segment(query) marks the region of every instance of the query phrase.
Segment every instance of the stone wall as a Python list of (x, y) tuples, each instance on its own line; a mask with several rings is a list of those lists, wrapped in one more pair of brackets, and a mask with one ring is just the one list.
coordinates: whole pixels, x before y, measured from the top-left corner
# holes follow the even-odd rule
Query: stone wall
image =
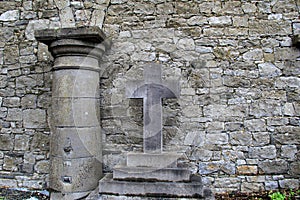
[(38, 189), (47, 187), (49, 141), (50, 127), (49, 123), (51, 88), (51, 68), (53, 59), (45, 46), (35, 40), (34, 30), (49, 28), (89, 26), (100, 26), (113, 42), (111, 50), (103, 59), (103, 71), (101, 77), (101, 124), (103, 128), (104, 154), (104, 170), (109, 173), (113, 166), (123, 159), (126, 152), (142, 150), (142, 101), (137, 99), (127, 99), (125, 95), (126, 80), (142, 79), (142, 70), (144, 65), (150, 62), (160, 62), (164, 65), (163, 72), (164, 78), (176, 78), (180, 80), (181, 91), (180, 98), (164, 100), (164, 151), (176, 151), (184, 153), (181, 162), (186, 165), (195, 173), (203, 176), (203, 181), (217, 192), (241, 190), (245, 192), (249, 191), (299, 187), (300, 165), (300, 92), (299, 49), (292, 46), (292, 36), (300, 33), (299, 7), (300, 2), (296, 0), (235, 1), (185, 0), (92, 0), (86, 1), (30, 0), (0, 1), (0, 127), (0, 186), (33, 188)]

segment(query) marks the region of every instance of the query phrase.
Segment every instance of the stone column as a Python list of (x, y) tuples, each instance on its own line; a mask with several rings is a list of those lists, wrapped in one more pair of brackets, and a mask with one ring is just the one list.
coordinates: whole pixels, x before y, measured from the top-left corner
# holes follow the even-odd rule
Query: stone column
[(102, 176), (102, 146), (100, 129), (99, 108), (99, 73), (101, 69), (99, 61), (103, 54), (110, 45), (105, 39), (105, 35), (99, 28), (93, 27), (85, 27), (83, 28), (70, 28), (50, 30), (44, 30), (36, 31), (35, 35), (38, 41), (45, 43), (48, 47), (54, 58), (52, 94), (52, 113), (51, 117), (52, 131), (50, 153), (50, 158), (51, 164), (49, 182), (50, 189), (54, 191), (51, 194), (51, 199), (78, 199), (87, 195), (98, 186), (98, 182)]

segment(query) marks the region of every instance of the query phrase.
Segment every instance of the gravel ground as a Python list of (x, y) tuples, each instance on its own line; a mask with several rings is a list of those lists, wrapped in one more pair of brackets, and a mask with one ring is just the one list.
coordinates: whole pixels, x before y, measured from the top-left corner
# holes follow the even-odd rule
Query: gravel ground
[[(46, 191), (29, 191), (25, 189), (16, 189), (0, 188), (0, 200), (49, 200), (49, 193)], [(272, 199), (268, 196), (278, 191), (264, 191), (266, 192), (245, 193), (235, 192), (220, 194), (215, 195), (216, 200), (268, 200)], [(285, 195), (285, 199), (288, 200), (300, 200), (300, 187), (299, 189), (287, 190), (281, 190), (280, 193)]]
[(48, 192), (44, 191), (29, 191), (25, 189), (16, 189), (0, 188), (0, 200), (49, 200), (49, 197)]

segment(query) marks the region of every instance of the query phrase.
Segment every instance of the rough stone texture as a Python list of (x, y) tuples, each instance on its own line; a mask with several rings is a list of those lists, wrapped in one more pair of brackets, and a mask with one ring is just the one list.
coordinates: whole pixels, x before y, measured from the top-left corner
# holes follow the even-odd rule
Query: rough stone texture
[(197, 197), (201, 199), (205, 196), (210, 197), (212, 193), (208, 194), (205, 194), (205, 190), (202, 186), (201, 182), (180, 183), (170, 182), (157, 182), (154, 184), (150, 182), (136, 182), (118, 181), (114, 181), (110, 175), (106, 175), (100, 182), (101, 187), (99, 187), (99, 191), (103, 194), (128, 195), (136, 194), (138, 196), (147, 196), (145, 195), (156, 197), (154, 196), (163, 197), (173, 196), (182, 197)]
[[(182, 90), (177, 100), (167, 100), (163, 101), (164, 150), (184, 152), (187, 156), (183, 161), (193, 173), (201, 173), (207, 184), (217, 192), (244, 190), (269, 189), (294, 186), (300, 175), (299, 152), (300, 139), (299, 134), (300, 102), (299, 41), (299, 8), (294, 0), (265, 1), (243, 0), (227, 1), (169, 1), (155, 0), (140, 2), (131, 0), (89, 1), (35, 1), (31, 0), (21, 1), (1, 1), (0, 9), (0, 156), (1, 175), (9, 173), (11, 177), (0, 177), (0, 185), (12, 187), (22, 186), (29, 187), (46, 188), (48, 183), (47, 175), (36, 165), (41, 161), (49, 159), (49, 125), (35, 119), (28, 119), (30, 123), (40, 127), (24, 127), (24, 114), (31, 112), (49, 119), (52, 75), (51, 68), (53, 60), (45, 46), (36, 41), (34, 31), (46, 28), (99, 25), (113, 41), (113, 47), (102, 63), (105, 69), (100, 80), (101, 88), (101, 120), (103, 137), (105, 144), (103, 165), (106, 172), (110, 172), (114, 165), (124, 158), (125, 153), (133, 151), (142, 151), (142, 104), (140, 100), (126, 99), (124, 93), (127, 79), (142, 79), (142, 67), (148, 62), (160, 62), (163, 66), (163, 79), (179, 78)], [(237, 174), (255, 172), (257, 167), (258, 174)], [(218, 136), (222, 137), (215, 141), (210, 141)], [(9, 160), (21, 161), (13, 164)]]

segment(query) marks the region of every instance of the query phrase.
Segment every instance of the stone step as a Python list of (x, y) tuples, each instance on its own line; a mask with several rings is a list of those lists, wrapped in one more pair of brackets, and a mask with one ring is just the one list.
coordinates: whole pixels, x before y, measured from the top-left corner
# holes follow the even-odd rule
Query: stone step
[(178, 198), (185, 197), (187, 198), (192, 197), (197, 198), (212, 197), (213, 200), (213, 195), (210, 189), (203, 188), (202, 182), (191, 182), (187, 183), (181, 182), (144, 182), (126, 181), (122, 181), (114, 180), (112, 174), (107, 174), (104, 178), (99, 181), (99, 194), (122, 195), (130, 196), (159, 197), (174, 197)]
[(119, 165), (114, 167), (113, 174), (113, 179), (117, 180), (140, 181), (159, 181), (180, 182), (186, 182), (190, 181), (190, 177), (191, 173), (188, 169), (180, 168), (161, 168), (139, 167), (130, 167), (122, 165)]
[(130, 167), (144, 167), (163, 168), (177, 168), (177, 161), (180, 157), (182, 155), (175, 153), (159, 153), (155, 154), (149, 153), (128, 153), (127, 156), (127, 166)]

